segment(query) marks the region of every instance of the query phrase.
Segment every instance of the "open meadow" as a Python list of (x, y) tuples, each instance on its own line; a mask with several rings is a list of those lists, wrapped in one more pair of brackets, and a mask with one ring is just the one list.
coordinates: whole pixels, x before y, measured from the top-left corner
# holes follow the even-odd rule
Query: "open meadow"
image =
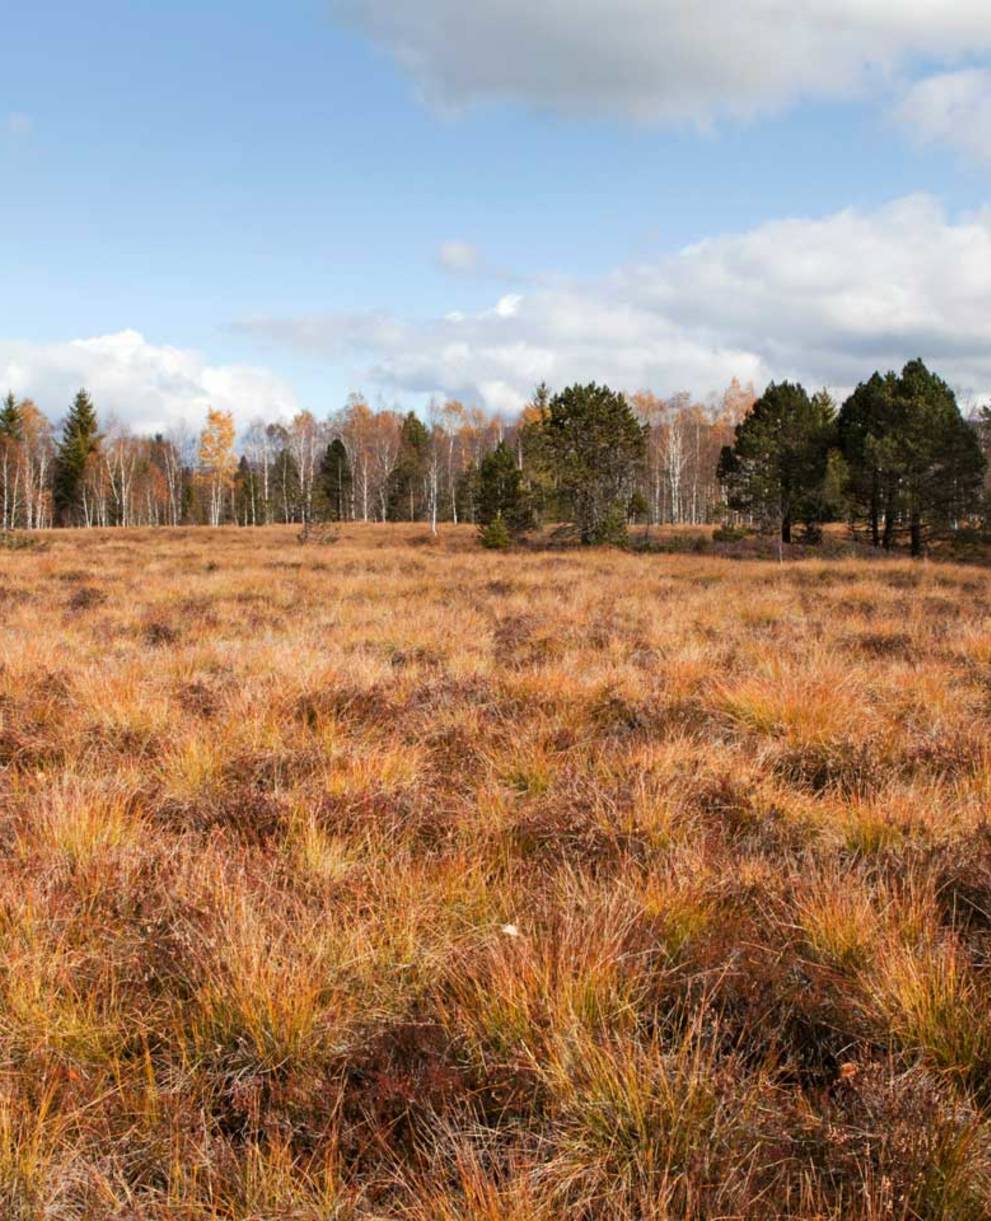
[(981, 567), (877, 558), (769, 560), (572, 548), (485, 553), (470, 527), (343, 526), (334, 545), (299, 545), (294, 528), (52, 532), (45, 548), (0, 552), (0, 1210), (2, 1218), (407, 1218), (423, 1221), (618, 1218), (982, 1218), (991, 1215), (991, 572)]

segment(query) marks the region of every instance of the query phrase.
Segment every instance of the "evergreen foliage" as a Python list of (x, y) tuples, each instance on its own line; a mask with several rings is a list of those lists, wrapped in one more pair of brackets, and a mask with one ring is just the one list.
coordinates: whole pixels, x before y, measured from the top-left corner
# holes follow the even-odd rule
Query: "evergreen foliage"
[(425, 495), (425, 485), (430, 439), (428, 429), (412, 410), (404, 417), (400, 434), (400, 445), (398, 458), (390, 480), (388, 500), (388, 515), (391, 520), (416, 520), (421, 516)]
[(326, 422), (303, 410), (285, 424), (254, 420), (238, 442), (235, 418), (229, 409), (210, 409), (194, 450), (189, 434), (140, 436), (116, 426), (101, 438), (95, 409), (86, 391), (79, 391), (56, 439), (38, 406), (9, 392), (0, 402), (0, 525), (35, 529), (50, 525), (155, 525), (390, 520), (465, 523), (485, 528), (497, 520), (512, 539), (543, 522), (573, 524), (583, 543), (625, 544), (630, 523), (678, 525), (714, 523), (777, 531), (783, 540), (817, 541), (824, 523), (846, 519), (880, 548), (909, 543), (917, 556), (927, 537), (991, 528), (991, 406), (965, 420), (950, 388), (917, 359), (897, 373), (876, 373), (854, 390), (838, 414), (827, 391), (809, 395), (799, 383), (771, 383), (760, 398), (734, 384), (720, 403), (695, 403), (685, 394), (663, 400), (645, 391), (629, 399), (601, 384), (573, 385), (555, 395), (542, 383), (514, 421), (451, 401), (431, 411), (429, 428), (414, 412), (373, 411), (359, 398)]
[(900, 375), (875, 373), (869, 381), (859, 386), (844, 404), (839, 419), (838, 432), (848, 470), (848, 493), (853, 519), (866, 522), (873, 544), (891, 548), (899, 530), (908, 530), (912, 555), (921, 554), (924, 532), (955, 525), (978, 504), (986, 468), (977, 431), (963, 419), (951, 388), (918, 359), (906, 363)]
[(516, 459), (503, 440), (484, 458), (479, 466), (476, 512), (478, 523), (484, 528), (499, 519), (511, 535), (519, 536), (534, 526), (533, 510), (524, 488), (523, 476)]
[(64, 422), (55, 460), (53, 495), (56, 522), (60, 525), (78, 525), (82, 519), (83, 486), (88, 462), (99, 449), (100, 439), (95, 408), (85, 389), (80, 389)]
[(0, 407), (0, 441), (17, 441), (21, 435), (21, 420), (17, 401), (12, 391), (9, 390)]
[(578, 527), (582, 544), (605, 542), (613, 534), (617, 505), (625, 520), (626, 509), (645, 450), (644, 428), (632, 412), (624, 396), (605, 387), (592, 383), (568, 387), (551, 400), (540, 422), (541, 456), (554, 470), (559, 488), (570, 507), (571, 518)]
[(719, 470), (730, 508), (751, 514), (762, 526), (780, 531), (782, 542), (790, 543), (795, 524), (804, 523), (807, 531), (815, 532), (827, 514), (825, 487), (829, 451), (834, 429), (834, 410), (829, 395), (820, 394), (810, 397), (800, 384), (772, 383), (737, 427), (733, 446), (725, 447), (720, 457)]
[(883, 375), (876, 372), (865, 382), (860, 384), (843, 405), (837, 421), (838, 442), (847, 465), (846, 493), (851, 520), (865, 522), (873, 545), (878, 547), (882, 541), (882, 520), (885, 524), (884, 544), (889, 547), (893, 536), (896, 486), (895, 481), (887, 477), (880, 464), (877, 446), (880, 439), (892, 431), (894, 424), (894, 373)]
[(504, 520), (501, 515), (496, 515), (492, 520), (485, 524), (479, 526), (479, 541), (484, 548), (492, 550), (504, 550), (511, 546), (513, 538)]
[(328, 515), (331, 520), (340, 521), (346, 520), (350, 501), (353, 479), (346, 447), (340, 438), (335, 438), (326, 448), (321, 461), (319, 477), (322, 502)]

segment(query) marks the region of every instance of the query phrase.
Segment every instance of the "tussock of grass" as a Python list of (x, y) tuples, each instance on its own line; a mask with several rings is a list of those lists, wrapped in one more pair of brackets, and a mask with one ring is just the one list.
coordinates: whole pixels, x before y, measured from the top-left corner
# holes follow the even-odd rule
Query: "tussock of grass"
[(987, 582), (979, 573), (941, 563), (727, 560), (716, 551), (480, 553), (470, 526), (419, 547), (422, 528), (345, 526), (333, 548), (299, 546), (291, 530), (52, 534), (44, 549), (0, 553), (0, 1215), (7, 1217), (546, 1219), (717, 1217), (980, 1218), (991, 1214), (991, 877)]
[(843, 972), (858, 971), (872, 961), (877, 940), (883, 925), (883, 914), (878, 909), (878, 900), (866, 882), (850, 872), (832, 869), (812, 881), (796, 903), (799, 923), (811, 954), (817, 959)]
[(936, 941), (928, 939), (911, 948), (899, 942), (885, 946), (877, 957), (876, 974), (866, 986), (882, 1020), (886, 1021), (897, 1042), (910, 1053), (921, 1054), (946, 1071), (958, 1076), (986, 1098), (991, 1082), (991, 1033), (986, 1022), (990, 997), (962, 951), (951, 937)]

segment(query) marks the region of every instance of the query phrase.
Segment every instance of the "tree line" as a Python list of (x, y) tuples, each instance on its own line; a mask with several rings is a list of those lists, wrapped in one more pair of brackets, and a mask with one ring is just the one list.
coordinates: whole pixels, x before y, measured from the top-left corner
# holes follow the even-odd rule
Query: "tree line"
[(570, 386), (555, 395), (542, 384), (516, 420), (508, 421), (454, 401), (432, 402), (424, 415), (372, 409), (358, 394), (324, 421), (303, 410), (287, 423), (255, 421), (238, 438), (231, 413), (210, 408), (200, 434), (138, 437), (112, 421), (102, 429), (91, 397), (81, 389), (57, 432), (33, 402), (9, 394), (0, 409), (0, 482), (3, 529), (61, 526), (312, 523), (322, 521), (428, 521), (478, 524), (488, 545), (501, 547), (544, 521), (572, 522), (582, 542), (624, 541), (629, 523), (698, 525), (717, 522), (776, 532), (783, 542), (818, 540), (824, 523), (843, 520), (877, 547), (890, 548), (905, 538), (917, 555), (927, 535), (988, 521), (987, 458), (991, 450), (991, 408), (964, 419), (950, 386), (915, 359), (899, 373), (875, 373), (838, 406), (826, 390), (810, 394), (797, 382), (771, 383), (760, 397), (734, 380), (717, 402), (701, 405), (683, 394), (665, 400), (646, 391), (627, 396), (596, 384)]
[[(321, 420), (307, 410), (286, 421), (254, 420), (239, 436), (230, 412), (210, 409), (198, 434), (184, 428), (152, 436), (136, 435), (113, 418), (101, 422), (91, 395), (81, 389), (56, 428), (32, 400), (8, 393), (0, 408), (0, 528), (7, 530), (62, 526), (255, 525), (347, 521), (479, 522), (482, 463), (502, 443), (531, 488), (533, 511), (548, 515), (567, 510), (553, 480), (539, 464), (534, 428), (554, 396), (542, 385), (517, 419), (509, 420), (453, 400), (431, 403), (424, 415), (372, 408), (360, 394), (351, 395), (342, 409)], [(643, 453), (632, 478), (650, 521), (701, 524), (714, 520), (723, 497), (715, 472), (718, 453), (754, 400), (753, 390), (733, 382), (718, 401), (703, 404), (682, 393), (666, 399), (645, 391), (632, 396), (628, 404), (643, 432)]]
[(972, 525), (986, 527), (991, 516), (987, 482), (988, 458), (991, 454), (991, 411), (986, 407), (965, 420), (949, 385), (917, 359), (908, 362), (900, 372), (875, 373), (856, 388), (839, 409), (825, 390), (810, 396), (800, 384), (772, 383), (736, 429), (734, 440), (720, 455), (718, 472), (730, 508), (756, 524), (779, 532), (783, 542), (790, 542), (797, 528), (806, 540), (817, 541), (824, 523), (844, 519), (874, 546), (889, 549), (900, 539), (907, 539), (912, 555), (921, 554), (924, 536)]

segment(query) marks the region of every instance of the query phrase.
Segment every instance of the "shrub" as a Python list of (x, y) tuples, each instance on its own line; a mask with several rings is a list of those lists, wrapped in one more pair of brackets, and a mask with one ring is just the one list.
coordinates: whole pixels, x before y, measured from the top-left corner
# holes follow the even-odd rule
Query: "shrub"
[(625, 507), (620, 505), (614, 505), (591, 532), (590, 541), (595, 543), (626, 548), (628, 544), (627, 523), (627, 515)]
[(484, 548), (492, 550), (506, 550), (512, 545), (512, 538), (505, 522), (500, 513), (488, 524), (479, 527), (479, 541)]
[(23, 550), (43, 551), (48, 549), (50, 545), (47, 541), (33, 536), (7, 530), (0, 530), (0, 550), (18, 551)]
[(719, 543), (733, 543), (741, 541), (749, 536), (752, 532), (743, 527), (728, 524), (724, 524), (717, 527), (714, 531), (712, 537), (713, 541)]
[(301, 545), (308, 545), (329, 546), (338, 542), (341, 537), (340, 532), (332, 527), (315, 529), (307, 522), (297, 536), (297, 542)]

